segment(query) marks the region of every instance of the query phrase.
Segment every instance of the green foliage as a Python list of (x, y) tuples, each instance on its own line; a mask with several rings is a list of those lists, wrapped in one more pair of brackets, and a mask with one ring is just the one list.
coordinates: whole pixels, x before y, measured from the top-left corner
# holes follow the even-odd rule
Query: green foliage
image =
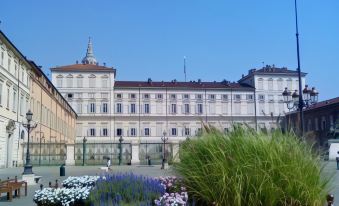
[(181, 147), (179, 152), (180, 162), (174, 164), (175, 171), (184, 179), (189, 195), (198, 201), (201, 205), (236, 206), (247, 205), (252, 206), (265, 205), (272, 205), (276, 206), (289, 205), (297, 206), (302, 205), (323, 206), (327, 192), (329, 191), (329, 177), (324, 175), (322, 171), (323, 167), (318, 154), (314, 153), (311, 146), (292, 134), (284, 134), (279, 131), (275, 131), (271, 133), (259, 133), (249, 128), (245, 128), (239, 125), (233, 127), (232, 131), (225, 134), (214, 128), (205, 126), (203, 134), (199, 137), (185, 141)]

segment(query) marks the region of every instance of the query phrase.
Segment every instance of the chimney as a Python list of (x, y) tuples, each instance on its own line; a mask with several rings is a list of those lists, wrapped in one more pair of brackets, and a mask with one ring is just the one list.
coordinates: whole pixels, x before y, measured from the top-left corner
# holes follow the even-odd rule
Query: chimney
[(106, 63), (104, 61), (103, 65), (106, 67)]
[(147, 81), (150, 85), (152, 83), (152, 79), (150, 78), (149, 77)]
[(78, 64), (78, 60), (76, 60), (76, 64)]

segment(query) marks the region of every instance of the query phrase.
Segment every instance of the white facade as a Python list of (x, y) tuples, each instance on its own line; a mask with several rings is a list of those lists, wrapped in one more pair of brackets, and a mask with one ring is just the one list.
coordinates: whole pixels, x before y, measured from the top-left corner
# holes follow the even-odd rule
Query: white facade
[[(252, 127), (265, 128), (276, 128), (276, 122), (279, 116), (284, 116), (287, 109), (283, 101), (282, 93), (285, 87), (291, 88), (291, 90), (298, 89), (297, 72), (285, 69), (268, 66), (257, 71), (252, 70), (237, 83), (224, 82), (175, 82), (152, 82), (152, 80), (141, 82), (115, 81), (115, 69), (98, 65), (93, 55), (92, 45), (90, 41), (86, 56), (81, 64), (52, 68), (52, 81), (77, 112), (79, 116), (77, 123), (77, 138), (79, 142), (85, 137), (91, 142), (117, 142), (121, 135), (127, 142), (159, 142), (165, 131), (170, 141), (180, 141), (187, 137), (196, 135), (202, 128), (202, 122), (212, 125), (225, 131), (235, 122), (246, 123)], [(305, 84), (304, 74), (301, 82)]]
[(30, 97), (29, 92), (29, 76), (30, 66), (21, 54), (16, 50), (5, 36), (1, 32), (0, 39), (0, 168), (11, 167), (22, 164), (22, 157), (21, 159), (22, 152), (21, 143), (27, 135), (26, 129), (23, 126), (26, 120), (25, 116), (29, 106), (29, 101)]

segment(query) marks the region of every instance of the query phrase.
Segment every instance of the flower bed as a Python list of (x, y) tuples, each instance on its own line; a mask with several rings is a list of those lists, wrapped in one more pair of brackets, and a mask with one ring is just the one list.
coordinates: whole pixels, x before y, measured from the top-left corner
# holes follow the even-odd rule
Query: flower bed
[(65, 187), (56, 189), (52, 188), (46, 188), (36, 191), (33, 199), (35, 203), (40, 206), (68, 206), (89, 205), (94, 206), (98, 205), (127, 206), (139, 205), (176, 206), (187, 206), (188, 196), (185, 188), (182, 184), (182, 180), (175, 177), (165, 177), (153, 178), (135, 175), (131, 173), (126, 174), (108, 174), (101, 176), (91, 176), (69, 177), (61, 184)]

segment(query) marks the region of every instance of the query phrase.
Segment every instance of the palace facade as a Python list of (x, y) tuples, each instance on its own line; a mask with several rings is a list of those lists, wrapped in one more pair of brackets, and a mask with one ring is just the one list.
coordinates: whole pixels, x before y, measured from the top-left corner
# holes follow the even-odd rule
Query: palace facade
[[(116, 80), (117, 69), (98, 64), (94, 56), (91, 39), (89, 41), (86, 55), (81, 62), (76, 64), (51, 68), (53, 82), (63, 96), (79, 115), (76, 125), (76, 135), (79, 142), (85, 137), (90, 142), (117, 142), (120, 137), (129, 142), (161, 142), (160, 138), (165, 135), (172, 141), (179, 141), (195, 135), (201, 131), (203, 122), (214, 126), (226, 132), (234, 122), (246, 123), (255, 128), (276, 128), (276, 122), (288, 111), (283, 102), (282, 93), (285, 87), (294, 90), (298, 89), (298, 76), (296, 71), (268, 65), (260, 69), (252, 69), (237, 82), (224, 81), (205, 82), (200, 80), (187, 82), (171, 81), (154, 81), (150, 79), (143, 81), (122, 81)], [(305, 73), (302, 73), (302, 84), (305, 85)]]

